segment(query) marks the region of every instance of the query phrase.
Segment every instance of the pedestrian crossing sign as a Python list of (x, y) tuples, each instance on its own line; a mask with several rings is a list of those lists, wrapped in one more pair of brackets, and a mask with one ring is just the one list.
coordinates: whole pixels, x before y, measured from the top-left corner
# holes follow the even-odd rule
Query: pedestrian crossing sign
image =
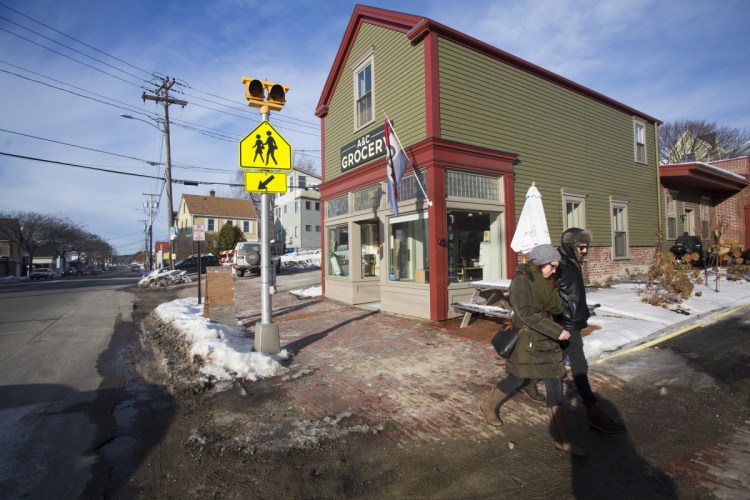
[(239, 142), (239, 164), (241, 168), (264, 170), (277, 170), (281, 169), (290, 170), (292, 166), (292, 152), (291, 147), (284, 137), (275, 130), (268, 121), (264, 121), (243, 139)]

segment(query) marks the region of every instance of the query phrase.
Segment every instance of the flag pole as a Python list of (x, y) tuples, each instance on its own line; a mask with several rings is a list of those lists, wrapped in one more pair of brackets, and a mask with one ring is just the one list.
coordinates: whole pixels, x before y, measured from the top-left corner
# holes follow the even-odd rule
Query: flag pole
[(415, 179), (423, 194), (427, 202), (429, 207), (431, 207), (433, 203), (429, 198), (426, 192), (419, 179), (419, 174), (414, 167), (413, 163), (410, 159), (406, 154), (405, 149), (402, 144), (385, 110), (383, 110), (384, 117), (388, 122), (390, 129), (394, 136), (401, 150), (404, 151), (404, 155), (406, 156), (407, 163), (412, 164), (412, 170), (414, 174)]

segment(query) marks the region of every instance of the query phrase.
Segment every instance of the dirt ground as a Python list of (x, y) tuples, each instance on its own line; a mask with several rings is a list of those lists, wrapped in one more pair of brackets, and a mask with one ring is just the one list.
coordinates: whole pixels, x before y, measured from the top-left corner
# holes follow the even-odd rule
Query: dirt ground
[[(235, 384), (231, 389), (221, 391), (196, 383), (194, 374), (169, 329), (148, 316), (153, 308), (164, 302), (193, 293), (191, 288), (168, 290), (136, 290), (135, 319), (141, 323), (141, 335), (131, 353), (131, 363), (143, 383), (166, 386), (173, 398), (170, 411), (154, 412), (141, 422), (140, 430), (154, 445), (138, 453), (130, 474), (113, 481), (112, 496), (118, 498), (600, 498), (711, 498), (711, 494), (696, 476), (690, 457), (732, 435), (733, 422), (748, 416), (743, 403), (716, 386), (703, 389), (676, 386), (666, 393), (646, 384), (619, 387), (612, 395), (615, 401), (602, 400), (602, 405), (615, 415), (619, 408), (631, 432), (616, 436), (596, 434), (587, 429), (582, 408), (573, 404), (570, 430), (593, 455), (586, 460), (575, 460), (554, 449), (543, 424), (505, 425), (501, 435), (490, 434), (472, 438), (443, 436), (430, 442), (404, 442), (393, 438), (400, 430), (394, 425), (372, 426), (350, 414), (339, 414), (312, 421), (287, 394), (283, 380), (274, 379)], [(545, 422), (544, 409), (520, 402), (526, 406), (537, 422)]]

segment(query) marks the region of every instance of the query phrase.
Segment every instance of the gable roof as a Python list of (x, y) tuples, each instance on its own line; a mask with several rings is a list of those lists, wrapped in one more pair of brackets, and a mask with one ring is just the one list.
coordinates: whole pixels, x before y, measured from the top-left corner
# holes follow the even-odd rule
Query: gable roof
[(183, 198), (191, 215), (198, 215), (248, 219), (257, 218), (257, 214), (253, 205), (250, 200), (242, 199), (220, 197), (183, 194)]
[(325, 85), (315, 113), (319, 117), (326, 116), (328, 109), (328, 104), (344, 69), (344, 65), (361, 25), (367, 23), (405, 33), (410, 41), (416, 44), (430, 33), (435, 33), (441, 37), (454, 42), (532, 74), (612, 107), (628, 114), (635, 115), (650, 122), (661, 124), (661, 121), (586, 87), (472, 37), (428, 18), (368, 6), (356, 5), (346, 30)]

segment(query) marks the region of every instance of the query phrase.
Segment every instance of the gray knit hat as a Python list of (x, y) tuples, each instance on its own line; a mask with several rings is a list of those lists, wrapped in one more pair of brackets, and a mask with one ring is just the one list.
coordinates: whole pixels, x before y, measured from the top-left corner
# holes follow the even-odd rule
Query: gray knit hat
[(530, 251), (529, 256), (532, 263), (540, 266), (555, 261), (561, 261), (561, 256), (558, 250), (549, 244), (543, 244), (535, 247)]

